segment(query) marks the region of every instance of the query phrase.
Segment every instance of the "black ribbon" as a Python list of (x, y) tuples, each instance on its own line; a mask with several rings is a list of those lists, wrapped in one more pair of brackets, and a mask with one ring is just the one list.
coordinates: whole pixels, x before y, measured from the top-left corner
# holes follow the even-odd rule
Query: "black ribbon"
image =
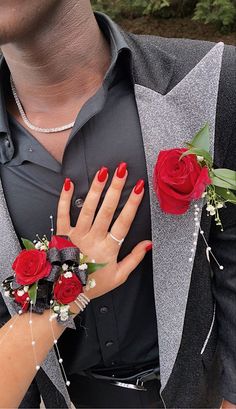
[(86, 285), (87, 279), (88, 273), (87, 275), (87, 270), (79, 270), (80, 254), (80, 250), (75, 247), (69, 247), (61, 250), (59, 250), (56, 248), (52, 248), (47, 251), (47, 256), (52, 266), (52, 269), (49, 276), (45, 279), (48, 281), (55, 282), (57, 278), (60, 275), (63, 264), (68, 264), (71, 268), (71, 269), (77, 276), (81, 281), (83, 285)]

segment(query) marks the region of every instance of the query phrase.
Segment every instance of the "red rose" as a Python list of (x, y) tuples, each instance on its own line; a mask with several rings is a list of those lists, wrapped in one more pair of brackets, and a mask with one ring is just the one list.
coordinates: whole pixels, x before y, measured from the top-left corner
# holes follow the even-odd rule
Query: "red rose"
[(71, 278), (67, 278), (63, 275), (61, 275), (56, 283), (55, 282), (54, 289), (54, 299), (60, 303), (63, 304), (67, 304), (75, 300), (77, 297), (82, 291), (82, 287), (83, 287), (81, 282), (76, 275), (76, 274), (73, 273)]
[(46, 252), (32, 249), (30, 250), (24, 250), (18, 255), (13, 264), (12, 267), (16, 274), (16, 280), (19, 284), (24, 285), (28, 285), (33, 283), (49, 275), (51, 270), (51, 265), (47, 259)]
[(23, 312), (26, 312), (28, 310), (29, 304), (30, 299), (27, 300), (28, 297), (29, 299), (29, 295), (28, 292), (26, 292), (22, 295), (20, 295), (19, 296), (18, 291), (20, 292), (23, 290), (16, 290), (14, 294), (14, 298), (15, 302), (16, 302), (21, 305), (21, 308)]
[(191, 154), (184, 157), (180, 160), (179, 159), (183, 152), (187, 151), (187, 149), (170, 149), (159, 153), (153, 176), (154, 182), (154, 188), (162, 210), (167, 213), (179, 215), (184, 213), (189, 209), (190, 203), (192, 200), (200, 198), (205, 190), (207, 185), (211, 184), (211, 179), (210, 179), (207, 167), (201, 167), (197, 160), (196, 155)]
[(54, 248), (58, 248), (56, 249), (61, 250), (65, 248), (76, 247), (70, 240), (60, 236), (54, 235), (53, 237), (52, 235), (51, 241), (49, 243), (49, 249)]

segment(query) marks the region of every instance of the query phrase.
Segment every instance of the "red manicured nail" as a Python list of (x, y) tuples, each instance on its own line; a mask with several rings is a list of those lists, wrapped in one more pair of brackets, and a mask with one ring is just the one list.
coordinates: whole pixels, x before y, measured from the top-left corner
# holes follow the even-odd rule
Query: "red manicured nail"
[(138, 180), (135, 186), (134, 191), (137, 195), (138, 194), (142, 193), (142, 192), (144, 188), (144, 181), (145, 180), (141, 179), (139, 180)]
[(106, 167), (102, 167), (99, 172), (97, 177), (99, 182), (104, 182), (106, 179), (108, 172), (108, 168)]
[(65, 191), (69, 191), (71, 186), (71, 182), (70, 178), (66, 178), (64, 182), (64, 189)]
[(146, 251), (147, 252), (151, 250), (152, 250), (153, 246), (152, 243), (148, 245), (147, 245), (145, 249)]
[(120, 163), (117, 169), (116, 175), (118, 176), (116, 177), (123, 178), (125, 176), (127, 167), (127, 163), (123, 162), (121, 163)]

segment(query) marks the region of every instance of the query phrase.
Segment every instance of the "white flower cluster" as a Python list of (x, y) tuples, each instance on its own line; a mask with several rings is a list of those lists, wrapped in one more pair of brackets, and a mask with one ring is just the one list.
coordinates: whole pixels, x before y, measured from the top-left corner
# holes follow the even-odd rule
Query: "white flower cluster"
[[(28, 293), (29, 287), (30, 286), (25, 286), (21, 289), (18, 289), (17, 291), (17, 295), (20, 297), (22, 297), (27, 291)], [(9, 297), (10, 295), (10, 291), (5, 291), (4, 294), (5, 297)], [(14, 295), (14, 292), (13, 293)]]
[(35, 249), (42, 251), (47, 251), (48, 249), (49, 241), (45, 239), (41, 240), (43, 241), (38, 240), (40, 241), (35, 241), (34, 243)]
[(208, 211), (210, 215), (213, 216), (217, 213), (217, 210), (223, 208), (223, 206), (224, 206), (222, 202), (216, 202), (215, 205), (208, 203), (207, 205), (207, 209), (206, 207), (207, 213)]
[(54, 314), (50, 317), (55, 318), (59, 315), (61, 321), (66, 321), (68, 319), (69, 315), (69, 312), (70, 306), (68, 305), (59, 306), (61, 305), (55, 305), (53, 308)]

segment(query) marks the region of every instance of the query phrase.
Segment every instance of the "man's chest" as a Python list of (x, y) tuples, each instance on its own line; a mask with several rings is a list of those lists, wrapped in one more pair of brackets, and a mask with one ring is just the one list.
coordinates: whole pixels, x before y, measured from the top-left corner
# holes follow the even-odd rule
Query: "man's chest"
[[(128, 197), (133, 186), (140, 177), (147, 180), (145, 159), (142, 136), (133, 92), (125, 84), (117, 89), (113, 89), (109, 92), (106, 100), (100, 107), (92, 106), (90, 110), (80, 112), (65, 148), (62, 164), (57, 161), (39, 141), (15, 121), (11, 122), (11, 132), (16, 144), (16, 153), (12, 161), (1, 167), (1, 176), (7, 203), (16, 231), (18, 235), (33, 239), (35, 234), (49, 234), (50, 230), (49, 217), (52, 213), (55, 217), (59, 195), (65, 178), (70, 177), (75, 184), (75, 190), (72, 202), (71, 215), (72, 223), (75, 223), (95, 173), (102, 166), (108, 166), (110, 173), (110, 179), (119, 162), (125, 161), (128, 165), (129, 176), (115, 217), (119, 213)], [(150, 220), (149, 209), (149, 198), (147, 192), (139, 214)], [(139, 216), (136, 223), (136, 229), (142, 230)], [(62, 140), (58, 144), (62, 147)]]

